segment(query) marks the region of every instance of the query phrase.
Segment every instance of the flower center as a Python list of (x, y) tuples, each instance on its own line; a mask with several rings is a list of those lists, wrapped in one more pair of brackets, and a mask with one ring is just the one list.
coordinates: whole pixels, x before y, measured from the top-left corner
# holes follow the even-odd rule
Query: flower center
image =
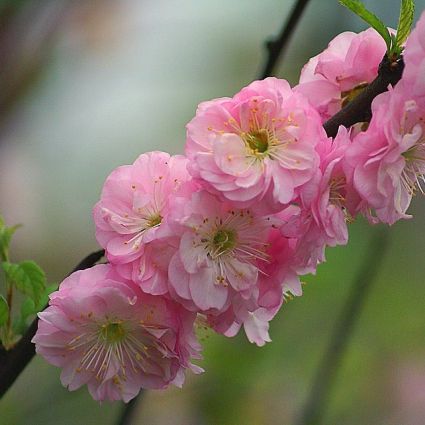
[(265, 153), (269, 146), (270, 137), (268, 129), (259, 129), (257, 130), (253, 130), (248, 133), (243, 137), (245, 141), (254, 154), (261, 153)]
[(236, 233), (232, 230), (222, 229), (218, 229), (214, 235), (212, 240), (213, 254), (214, 256), (218, 256), (224, 253), (231, 251), (235, 247), (236, 243)]
[(126, 338), (126, 332), (124, 328), (120, 322), (113, 322), (102, 325), (100, 332), (100, 334), (106, 343), (113, 344), (121, 341)]
[(161, 225), (162, 217), (160, 214), (155, 214), (151, 216), (147, 219), (147, 227), (154, 227), (159, 225), (160, 223)]
[(345, 177), (338, 177), (331, 179), (329, 186), (329, 199), (330, 203), (340, 208), (345, 206), (345, 198), (342, 192), (345, 187), (346, 182)]
[(345, 217), (345, 221), (349, 223), (354, 221), (354, 219), (351, 215), (346, 208), (346, 201), (345, 192), (346, 180), (344, 176), (339, 177), (332, 178), (329, 184), (329, 203), (341, 209)]

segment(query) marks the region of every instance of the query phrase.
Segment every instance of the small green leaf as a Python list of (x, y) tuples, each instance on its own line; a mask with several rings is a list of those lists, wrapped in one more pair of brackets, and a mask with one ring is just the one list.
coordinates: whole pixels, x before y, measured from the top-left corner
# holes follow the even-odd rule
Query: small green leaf
[(7, 258), (7, 254), (8, 248), (9, 247), (12, 236), (16, 230), (20, 227), (20, 225), (16, 225), (11, 227), (7, 227), (4, 220), (2, 216), (0, 216), (0, 257), (4, 260), (8, 259)]
[(397, 48), (400, 48), (407, 38), (410, 32), (411, 27), (413, 22), (414, 12), (415, 7), (414, 0), (402, 0), (401, 5), (400, 14), (397, 28), (397, 32), (395, 44)]
[(37, 313), (43, 309), (44, 309), (47, 304), (49, 300), (49, 295), (53, 292), (57, 290), (59, 285), (57, 283), (53, 283), (46, 287), (41, 296), (38, 305), (36, 305), (36, 309), (35, 313)]
[(30, 316), (36, 314), (37, 310), (34, 302), (31, 298), (27, 298), (22, 302), (21, 309), (21, 316), (24, 321)]
[(15, 264), (7, 262), (2, 262), (2, 267), (8, 280), (21, 292), (27, 295), (33, 299), (36, 305), (38, 305), (46, 287), (46, 278), (42, 269), (33, 261), (25, 261), (18, 264)]
[(6, 300), (1, 294), (0, 297), (0, 326), (2, 326), (7, 323), (8, 318), (9, 314), (9, 308)]
[(10, 227), (6, 227), (0, 228), (0, 246), (2, 250), (7, 249), (9, 246), (11, 239), (12, 236), (15, 232), (20, 226), (21, 225), (17, 225)]
[(20, 335), (24, 334), (28, 327), (27, 323), (29, 318), (37, 313), (37, 309), (36, 309), (34, 301), (30, 298), (26, 298), (21, 304), (20, 315), (16, 317), (13, 323), (13, 330), (15, 334)]
[(389, 32), (387, 28), (381, 20), (374, 14), (367, 9), (363, 3), (358, 0), (340, 0), (340, 4), (346, 7), (365, 21), (381, 35), (385, 41), (387, 48), (388, 53), (391, 49), (391, 37)]
[(44, 309), (48, 302), (48, 296), (58, 288), (58, 284), (54, 283), (46, 287), (40, 299), (38, 304), (36, 305), (33, 299), (27, 298), (23, 301), (21, 305), (20, 314), (15, 320), (13, 324), (13, 328), (15, 333), (21, 335), (25, 333), (28, 327), (29, 319), (33, 320), (32, 319), (36, 314)]

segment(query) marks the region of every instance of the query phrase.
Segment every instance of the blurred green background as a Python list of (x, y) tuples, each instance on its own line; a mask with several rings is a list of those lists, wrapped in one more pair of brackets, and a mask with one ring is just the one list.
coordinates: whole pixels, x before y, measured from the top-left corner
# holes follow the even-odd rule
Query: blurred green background
[[(97, 249), (90, 209), (98, 198), (105, 177), (118, 165), (132, 162), (140, 153), (156, 149), (182, 153), (186, 126), (200, 101), (233, 94), (257, 76), (265, 59), (264, 40), (277, 34), (293, 2), (280, 0), (182, 0), (0, 1), (0, 210), (9, 224), (22, 223), (12, 247), (12, 260), (33, 259), (41, 264), (51, 281), (60, 281), (86, 254)], [(337, 318), (358, 269), (368, 254), (367, 248), (375, 229), (359, 221), (352, 225), (349, 246), (327, 250), (328, 262), (319, 268), (318, 275), (306, 277), (304, 296), (287, 304), (271, 324), (272, 343), (260, 349), (248, 343), (244, 335), (231, 339), (211, 334), (204, 335), (204, 375), (188, 377), (185, 388), (146, 393), (138, 405), (136, 425), (257, 425), (292, 424), (303, 404)], [(342, 362), (323, 422), (330, 425), (384, 424), (389, 425), (425, 425), (425, 236), (425, 200), (418, 197), (412, 205), (413, 220), (397, 223), (390, 231), (390, 246)], [(0, 403), (0, 425), (115, 424), (122, 404), (99, 404), (90, 399), (85, 388), (71, 394), (60, 386), (58, 370), (36, 357)], [(295, 85), (302, 65), (325, 47), (332, 37), (344, 30), (364, 30), (364, 23), (339, 6), (337, 0), (311, 0), (310, 4), (276, 73)], [(390, 26), (396, 27), (400, 0), (364, 1)], [(416, 19), (425, 7), (425, 0), (417, 0)]]

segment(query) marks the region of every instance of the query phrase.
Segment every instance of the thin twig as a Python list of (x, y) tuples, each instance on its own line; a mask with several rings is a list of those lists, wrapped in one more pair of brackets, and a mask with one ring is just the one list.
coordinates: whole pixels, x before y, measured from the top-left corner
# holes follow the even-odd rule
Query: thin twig
[(306, 403), (295, 425), (320, 425), (329, 399), (336, 374), (341, 363), (349, 341), (366, 300), (377, 275), (383, 260), (388, 243), (388, 233), (384, 230), (380, 230), (372, 239), (367, 257), (363, 265), (360, 269), (351, 288), (351, 291), (336, 323), (328, 346), (325, 352), (310, 390)]
[[(0, 398), (4, 395), (33, 357), (35, 353), (35, 346), (31, 341), (37, 330), (37, 325), (38, 319), (36, 318), (22, 337), (13, 349), (7, 351), (3, 348), (0, 347)], [(86, 269), (92, 266), (104, 256), (104, 251), (102, 250), (93, 253), (84, 258), (74, 269), (73, 272)]]
[(273, 71), (279, 59), (284, 53), (291, 37), (309, 1), (310, 0), (297, 0), (297, 1), (283, 27), (280, 34), (275, 40), (271, 40), (266, 43), (268, 54), (268, 58), (260, 75), (260, 79), (263, 79), (273, 74)]

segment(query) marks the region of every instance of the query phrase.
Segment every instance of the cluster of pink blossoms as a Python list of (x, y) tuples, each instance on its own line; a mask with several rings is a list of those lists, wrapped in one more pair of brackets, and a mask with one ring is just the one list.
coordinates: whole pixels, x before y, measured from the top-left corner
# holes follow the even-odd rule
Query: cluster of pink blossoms
[(326, 135), (322, 124), (351, 100), (375, 78), (386, 48), (380, 36), (372, 28), (359, 34), (343, 33), (336, 37), (325, 51), (310, 60), (301, 73), (300, 84), (292, 90), (285, 80), (273, 78), (253, 82), (231, 98), (220, 98), (200, 104), (195, 116), (187, 126), (185, 156), (156, 152), (142, 154), (133, 164), (119, 167), (109, 175), (94, 211), (97, 240), (105, 250), (108, 263), (75, 273), (63, 281), (58, 291), (52, 294), (49, 307), (40, 314), (39, 328), (34, 340), (38, 352), (53, 364), (63, 368), (62, 381), (71, 391), (85, 384), (96, 400), (130, 400), (143, 388), (166, 388), (170, 383), (182, 385), (185, 370), (203, 371), (191, 361), (200, 358), (200, 346), (193, 331), (199, 322), (226, 336), (235, 336), (242, 326), (249, 341), (261, 346), (269, 341), (269, 323), (290, 295), (302, 295), (300, 276), (314, 271), (325, 259), (325, 247), (347, 244), (348, 238), (347, 224), (360, 214), (372, 222), (392, 223), (408, 216), (406, 212), (414, 193), (421, 192), (425, 170), (425, 15), (407, 41), (404, 54), (405, 68), (401, 82), (375, 98), (372, 107), (373, 116), (369, 125), (341, 126), (335, 139)]

